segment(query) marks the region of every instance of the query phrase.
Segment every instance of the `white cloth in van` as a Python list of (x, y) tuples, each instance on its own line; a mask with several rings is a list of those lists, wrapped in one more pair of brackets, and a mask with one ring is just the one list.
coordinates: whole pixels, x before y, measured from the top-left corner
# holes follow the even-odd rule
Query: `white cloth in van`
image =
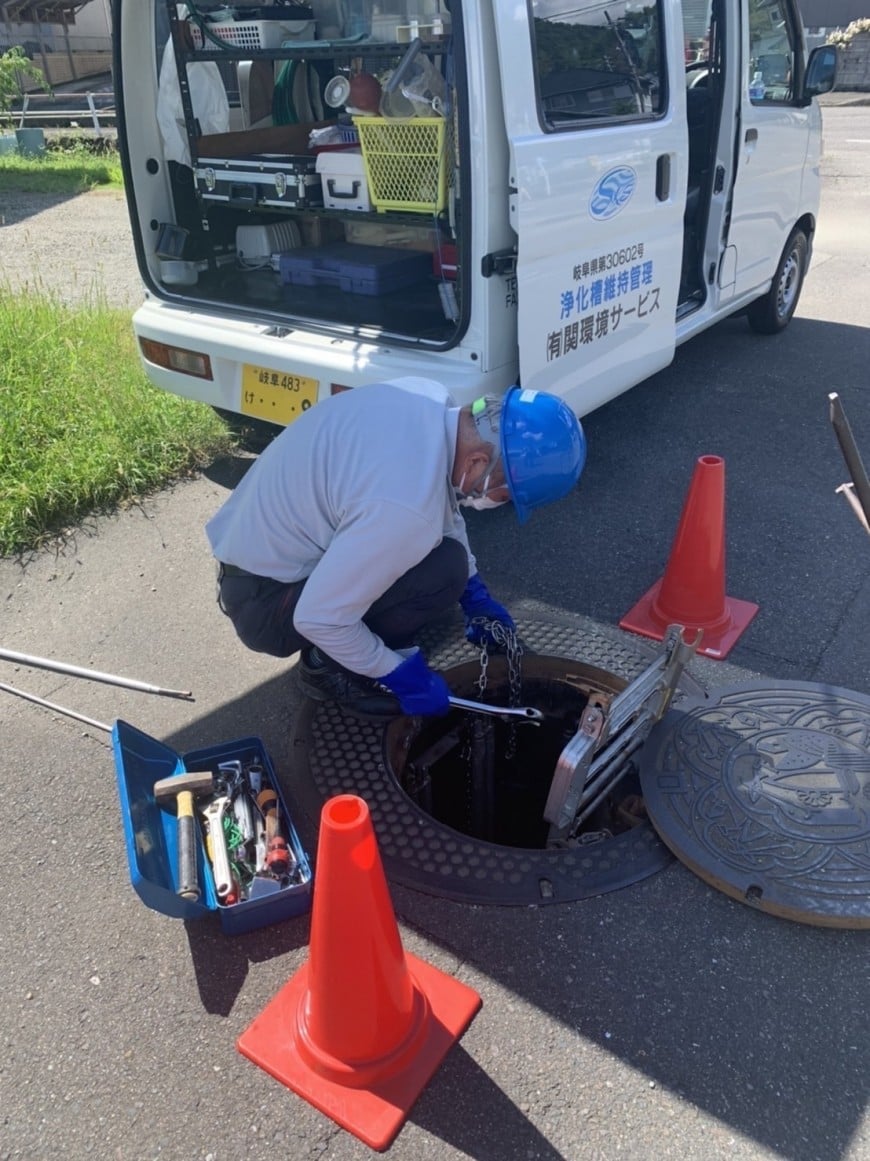
[[(166, 159), (190, 166), (191, 158), (184, 117), (173, 45), (170, 37), (164, 48), (159, 78), (157, 109), (157, 117)], [(215, 61), (190, 62), (187, 67), (187, 76), (193, 112), (203, 135), (228, 131), (230, 122), (228, 97), (217, 65)]]

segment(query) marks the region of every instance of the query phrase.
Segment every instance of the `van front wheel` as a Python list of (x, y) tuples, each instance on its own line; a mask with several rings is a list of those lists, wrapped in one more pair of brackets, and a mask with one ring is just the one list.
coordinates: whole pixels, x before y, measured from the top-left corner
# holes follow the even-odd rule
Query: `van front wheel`
[(764, 334), (774, 334), (783, 330), (791, 320), (798, 302), (807, 265), (808, 249), (807, 236), (797, 228), (789, 237), (768, 292), (749, 306), (747, 313), (749, 324), (754, 332)]

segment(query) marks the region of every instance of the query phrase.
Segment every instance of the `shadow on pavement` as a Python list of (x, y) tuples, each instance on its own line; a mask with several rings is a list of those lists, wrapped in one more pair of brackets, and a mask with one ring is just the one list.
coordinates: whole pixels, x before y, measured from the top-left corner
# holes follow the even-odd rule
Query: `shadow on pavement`
[(29, 193), (4, 187), (4, 179), (0, 174), (0, 193), (2, 193), (2, 210), (0, 210), (0, 227), (16, 225), (45, 211), (62, 205), (81, 195), (74, 193)]
[(409, 1120), (475, 1161), (503, 1161), (507, 1158), (529, 1157), (541, 1161), (568, 1161), (563, 1154), (553, 1147), (522, 1111), (486, 1073), (464, 1049), (460, 1043), (451, 1049), (441, 1067), (444, 1087), (451, 1090), (451, 1115), (448, 1122), (443, 1113), (443, 1102), (427, 1096), (433, 1085), (427, 1086), (411, 1110)]
[[(478, 972), (520, 1001), (502, 1004), (498, 1027), (485, 1042), (491, 1054), (521, 1051), (522, 1038), (549, 1037), (545, 1052), (536, 1042), (534, 1089), (567, 1115), (577, 1115), (586, 1052), (595, 1057), (597, 1078), (611, 1056), (626, 1065), (617, 1075), (634, 1091), (587, 1090), (581, 1101), (618, 1123), (622, 1101), (639, 1100), (652, 1083), (722, 1125), (793, 1161), (835, 1161), (843, 1156), (866, 1112), (870, 1090), (870, 1020), (866, 1006), (870, 933), (812, 928), (757, 913), (713, 890), (678, 864), (641, 883), (583, 903), (537, 908), (473, 908), (394, 887), (397, 912), (403, 921), (460, 958), (466, 983)], [(772, 356), (766, 340), (746, 336), (744, 320), (730, 319), (678, 352), (676, 365), (586, 418), (590, 461), (576, 494), (540, 513), (520, 532), (509, 511), (469, 515), (470, 534), (482, 575), (499, 577), (499, 600), (533, 599), (614, 625), (666, 563), (671, 541), (661, 535), (663, 521), (675, 530), (694, 463), (698, 455), (718, 454), (727, 461), (728, 594), (759, 603), (762, 611), (728, 660), (784, 679), (817, 680), (868, 692), (863, 596), (870, 590), (866, 540), (836, 489), (846, 475), (827, 415), (827, 391), (840, 391), (860, 447), (870, 446), (867, 411), (855, 405), (865, 396), (870, 331), (797, 317)], [(521, 1112), (460, 1048), (422, 1096), (413, 1114), (428, 1130), (479, 1158), (514, 1156), (548, 1147)], [(293, 784), (288, 721), (299, 699), (284, 676), (226, 704), (169, 743), (179, 748), (256, 733), (262, 737), (283, 781)], [(249, 954), (274, 955), (278, 939), (299, 947), (305, 927), (298, 922), (231, 946), (202, 934), (194, 950), (205, 1001), (224, 1011), (227, 997), (211, 976), (225, 958), (236, 989)], [(231, 487), (245, 466), (235, 460), (216, 468), (213, 478)], [(445, 1090), (461, 1089), (450, 1109)]]
[[(640, 1074), (637, 1089), (616, 1094), (598, 1091), (584, 1099), (590, 1104), (612, 1103), (617, 1117), (620, 1101), (635, 1099), (650, 1079), (735, 1130), (795, 1161), (834, 1161), (842, 1156), (865, 1113), (870, 1092), (870, 1042), (866, 1009), (861, 999), (870, 942), (868, 933), (814, 929), (754, 913), (707, 888), (682, 867), (674, 866), (644, 883), (590, 903), (532, 911), (468, 909), (404, 892), (399, 913), (468, 963), (575, 1033), (561, 1045), (569, 1077), (578, 1071), (577, 1049), (590, 1044), (614, 1054)], [(552, 1084), (559, 1085), (560, 1063), (554, 1062)], [(545, 1088), (549, 1078), (538, 1076), (535, 1087)], [(553, 1104), (562, 1099), (555, 1086)]]
[[(554, 1038), (547, 1069), (534, 1077), (535, 1090), (552, 1092), (552, 1106), (576, 1110), (580, 1053), (593, 1049), (613, 1054), (637, 1073), (639, 1091), (655, 1083), (728, 1126), (795, 1161), (833, 1161), (842, 1156), (870, 1098), (870, 1022), (865, 1003), (870, 933), (812, 928), (760, 914), (717, 893), (677, 864), (642, 883), (597, 899), (542, 908), (469, 907), (393, 886), (398, 918), (461, 959), (466, 983), (478, 971), (522, 1001), (516, 1029), (502, 1019), (492, 1052), (516, 1052), (524, 1036)], [(516, 1140), (542, 1148), (539, 1134), (469, 1058), (452, 1053), (450, 1068), (462, 1070), (460, 1102), (469, 1108), (469, 1118), (443, 1114), (445, 1079), (435, 1078), (430, 1087), (441, 1099), (422, 1097), (413, 1116), (431, 1132), (481, 1158), (517, 1155)], [(250, 962), (303, 946), (308, 934), (304, 919), (230, 939), (209, 924), (188, 932), (203, 1004), (210, 1012), (228, 1013)], [(284, 784), (293, 784), (288, 714), (297, 695), (287, 674), (226, 705), (166, 741), (178, 750), (250, 734), (253, 720)], [(615, 1105), (609, 1114), (618, 1117), (619, 1102), (633, 1095), (593, 1090), (581, 1099), (600, 1110), (602, 1100)]]
[(197, 985), (204, 1010), (211, 1014), (229, 1016), (247, 977), (249, 964), (283, 955), (308, 944), (308, 916), (306, 915), (251, 932), (243, 937), (224, 935), (217, 918), (210, 916), (203, 920), (186, 922), (185, 926)]

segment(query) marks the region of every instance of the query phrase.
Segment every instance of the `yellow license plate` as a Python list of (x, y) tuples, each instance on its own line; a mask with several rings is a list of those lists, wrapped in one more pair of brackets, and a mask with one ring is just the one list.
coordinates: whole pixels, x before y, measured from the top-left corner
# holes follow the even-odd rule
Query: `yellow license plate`
[(245, 415), (286, 426), (317, 402), (319, 381), (312, 378), (274, 370), (256, 365), (244, 364), (242, 370), (241, 412)]

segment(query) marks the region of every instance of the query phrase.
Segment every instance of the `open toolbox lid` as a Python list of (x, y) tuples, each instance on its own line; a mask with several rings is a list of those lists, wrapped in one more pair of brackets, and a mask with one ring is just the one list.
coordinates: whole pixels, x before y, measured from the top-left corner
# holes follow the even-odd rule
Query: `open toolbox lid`
[[(170, 917), (194, 920), (217, 910), (224, 930), (236, 934), (300, 914), (311, 907), (312, 871), (286, 807), (270, 760), (259, 738), (250, 737), (181, 755), (165, 744), (119, 719), (114, 724), (112, 733), (115, 767), (130, 877), (133, 888), (147, 906)], [(185, 899), (178, 895), (177, 820), (172, 808), (161, 808), (152, 794), (155, 782), (191, 770), (214, 769), (220, 762), (255, 759), (264, 768), (266, 779), (277, 794), (284, 837), (296, 860), (295, 880), (275, 893), (225, 906), (219, 904), (209, 863), (202, 842), (197, 844), (198, 875), (202, 893), (200, 901)]]
[(181, 773), (186, 768), (182, 756), (158, 740), (119, 719), (114, 724), (112, 734), (116, 773), (130, 876), (135, 891), (147, 906), (169, 916), (186, 919), (198, 918), (218, 906), (210, 876), (203, 876), (201, 866), (202, 901), (186, 900), (178, 895), (177, 822), (174, 814), (158, 805), (153, 794), (153, 785), (160, 780)]

